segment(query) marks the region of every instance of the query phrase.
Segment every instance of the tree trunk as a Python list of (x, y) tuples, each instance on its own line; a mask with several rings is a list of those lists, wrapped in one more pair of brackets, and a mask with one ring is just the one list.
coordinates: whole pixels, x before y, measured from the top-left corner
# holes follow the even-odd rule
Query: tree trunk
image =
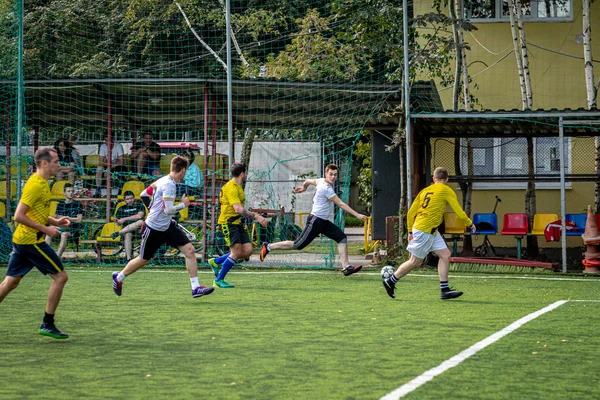
[(400, 175), (400, 193), (398, 235), (398, 247), (400, 256), (404, 255), (405, 244), (404, 239), (404, 232), (406, 232), (407, 199), (407, 186), (405, 165), (406, 161), (405, 152), (405, 137), (400, 141), (398, 151), (399, 149)]
[(525, 79), (523, 69), (521, 54), (519, 50), (519, 42), (516, 21), (516, 9), (515, 0), (510, 0), (509, 12), (510, 18), (510, 25), (513, 43), (514, 53), (515, 53), (518, 72), (520, 84), (521, 91), (522, 105), (523, 110), (527, 109), (527, 101), (525, 85)]
[(591, 36), (590, 13), (590, 0), (583, 0), (582, 8), (583, 30), (583, 44), (585, 67), (585, 77), (588, 109), (592, 109), (596, 108), (596, 92), (594, 82), (594, 76), (592, 58)]
[[(466, 112), (471, 110), (468, 75), (464, 37), (460, 24), (463, 14), (461, 0), (451, 0), (449, 3), (449, 11), (453, 24), (453, 32), (456, 51), (455, 73), (453, 99), (453, 107), (454, 111), (459, 111), (460, 91), (462, 86), (463, 92), (463, 99)], [(471, 213), (472, 184), (463, 178), (458, 178), (458, 184), (462, 194), (463, 208), (469, 217)], [(455, 174), (462, 177), (461, 156), (461, 138), (455, 138), (454, 159)], [(465, 235), (463, 242), (462, 256), (471, 256), (475, 254), (473, 250), (472, 239), (471, 235)], [(469, 138), (467, 148), (467, 167), (469, 176), (472, 176), (473, 168), (472, 164), (473, 156), (472, 142)]]
[(248, 128), (245, 131), (242, 145), (241, 162), (245, 164), (248, 170), (249, 166), (251, 155), (253, 143), (254, 142), (257, 130)]
[(520, 44), (521, 54), (523, 66), (523, 71), (526, 94), (527, 105), (527, 109), (533, 109), (533, 98), (531, 82), (528, 59), (527, 42), (526, 42), (523, 18), (521, 11), (522, 9), (520, 0), (515, 0), (517, 11), (516, 16), (519, 35), (520, 41), (519, 39)]
[[(525, 198), (525, 206), (529, 221), (529, 225), (528, 230), (531, 232), (533, 225), (533, 217), (536, 213), (536, 201), (535, 180), (534, 173), (535, 169), (534, 160), (534, 153), (533, 138), (528, 135), (527, 140), (528, 175), (527, 188)], [(537, 258), (539, 255), (539, 250), (537, 236), (529, 235), (527, 238), (527, 253), (529, 258)]]

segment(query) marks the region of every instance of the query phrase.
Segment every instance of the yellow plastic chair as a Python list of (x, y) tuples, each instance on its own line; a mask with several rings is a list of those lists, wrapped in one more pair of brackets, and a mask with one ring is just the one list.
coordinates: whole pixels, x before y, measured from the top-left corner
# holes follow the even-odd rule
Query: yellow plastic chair
[[(178, 222), (185, 222), (189, 217), (189, 208), (187, 207), (182, 210), (179, 211), (179, 215)], [(176, 206), (181, 203), (178, 202), (178, 203), (173, 204)]]
[(139, 201), (141, 192), (146, 188), (146, 186), (143, 182), (135, 180), (131, 180), (133, 181), (129, 181), (125, 182), (122, 188), (121, 193), (118, 197), (118, 200), (123, 200), (124, 198), (124, 193), (130, 190), (134, 193), (135, 199)]
[(547, 225), (560, 219), (557, 214), (534, 214), (533, 227), (531, 233), (533, 235), (544, 235), (544, 232)]
[[(7, 180), (0, 181), (0, 200), (6, 200), (7, 198), (7, 182)], [(10, 181), (10, 196), (11, 200), (16, 198), (17, 186), (15, 182), (14, 181)]]
[(80, 179), (88, 181), (95, 179), (96, 170), (99, 164), (99, 154), (91, 154), (86, 156), (85, 155), (85, 160), (84, 165), (85, 175), (80, 176)]
[(51, 199), (54, 200), (63, 200), (65, 199), (64, 192), (64, 186), (68, 183), (72, 185), (74, 183), (64, 180), (66, 181), (58, 181), (53, 184), (51, 190)]
[(97, 242), (107, 243), (111, 243), (120, 244), (120, 238), (118, 237), (113, 239), (111, 236), (112, 234), (121, 230), (122, 226), (114, 222), (109, 222), (104, 225), (100, 233), (96, 238)]
[(466, 227), (464, 223), (457, 216), (454, 212), (445, 212), (444, 215), (445, 234), (450, 234), (453, 241), (453, 256), (456, 257), (458, 248), (458, 241), (465, 233)]
[(5, 218), (6, 216), (6, 207), (4, 203), (2, 202), (0, 202), (0, 218)]
[(170, 166), (171, 160), (177, 155), (175, 154), (168, 154), (166, 155), (161, 155), (160, 163), (160, 167), (163, 174), (169, 174), (170, 172)]
[[(18, 157), (13, 157), (15, 158), (11, 158), (10, 164), (11, 176), (14, 178), (16, 178), (18, 171)], [(24, 179), (27, 175), (28, 164), (27, 163), (27, 157), (22, 157), (21, 164), (21, 174)]]

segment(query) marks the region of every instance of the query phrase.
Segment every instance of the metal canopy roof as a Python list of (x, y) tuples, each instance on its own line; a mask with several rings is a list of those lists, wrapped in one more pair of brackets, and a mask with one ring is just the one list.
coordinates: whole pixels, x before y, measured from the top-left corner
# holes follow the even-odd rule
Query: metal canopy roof
[(560, 118), (563, 118), (564, 136), (597, 136), (600, 131), (600, 111), (591, 111), (583, 109), (573, 110), (568, 109), (564, 110), (547, 110), (525, 111), (516, 110), (506, 111), (494, 111), (454, 112), (419, 114), (410, 116), (415, 120), (415, 129), (419, 134), (428, 137), (461, 138), (472, 137), (554, 137), (558, 136)]
[[(110, 111), (113, 127), (124, 126), (137, 129), (197, 129), (203, 125), (205, 120), (214, 121), (218, 128), (227, 126), (227, 109), (226, 80), (188, 79), (72, 79), (25, 80), (25, 99), (27, 124), (43, 127), (56, 126), (105, 126)], [(396, 130), (399, 118), (380, 116), (383, 112), (394, 109), (401, 103), (401, 85), (383, 85), (310, 83), (255, 80), (234, 80), (232, 86), (234, 128), (338, 130), (369, 129)], [(413, 89), (415, 95), (412, 107), (438, 113), (443, 110), (434, 82), (417, 82)], [(10, 82), (0, 80), (0, 87)]]

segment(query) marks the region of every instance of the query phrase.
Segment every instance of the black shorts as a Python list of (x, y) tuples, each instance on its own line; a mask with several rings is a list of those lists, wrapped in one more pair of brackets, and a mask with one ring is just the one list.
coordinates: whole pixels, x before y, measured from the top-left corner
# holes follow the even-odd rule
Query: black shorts
[(160, 231), (152, 229), (148, 225), (144, 225), (142, 233), (142, 238), (140, 248), (140, 258), (150, 261), (156, 252), (164, 243), (174, 247), (181, 247), (191, 242), (186, 235), (178, 226), (177, 221), (173, 221), (166, 231)]
[(302, 249), (311, 243), (315, 239), (317, 235), (322, 234), (339, 243), (347, 237), (342, 230), (330, 221), (325, 219), (319, 218), (309, 213), (306, 224), (302, 232), (294, 241), (294, 249)]
[(63, 264), (55, 252), (47, 243), (43, 242), (35, 244), (13, 244), (13, 249), (10, 256), (6, 275), (16, 277), (25, 275), (35, 266), (42, 274), (56, 274), (64, 270)]
[(238, 243), (243, 244), (251, 242), (250, 238), (243, 224), (221, 224), (221, 226), (225, 242), (228, 247)]

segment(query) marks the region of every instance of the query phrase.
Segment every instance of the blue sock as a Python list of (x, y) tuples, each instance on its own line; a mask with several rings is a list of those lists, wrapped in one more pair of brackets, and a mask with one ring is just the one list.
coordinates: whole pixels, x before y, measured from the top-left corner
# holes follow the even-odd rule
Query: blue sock
[(218, 264), (223, 264), (227, 258), (228, 258), (231, 253), (232, 252), (229, 252), (219, 257), (217, 257), (213, 260)]
[(223, 263), (219, 273), (216, 279), (214, 280), (220, 281), (218, 280), (223, 280), (226, 275), (233, 266), (235, 263), (235, 259), (234, 261), (231, 257), (227, 257), (227, 259)]

